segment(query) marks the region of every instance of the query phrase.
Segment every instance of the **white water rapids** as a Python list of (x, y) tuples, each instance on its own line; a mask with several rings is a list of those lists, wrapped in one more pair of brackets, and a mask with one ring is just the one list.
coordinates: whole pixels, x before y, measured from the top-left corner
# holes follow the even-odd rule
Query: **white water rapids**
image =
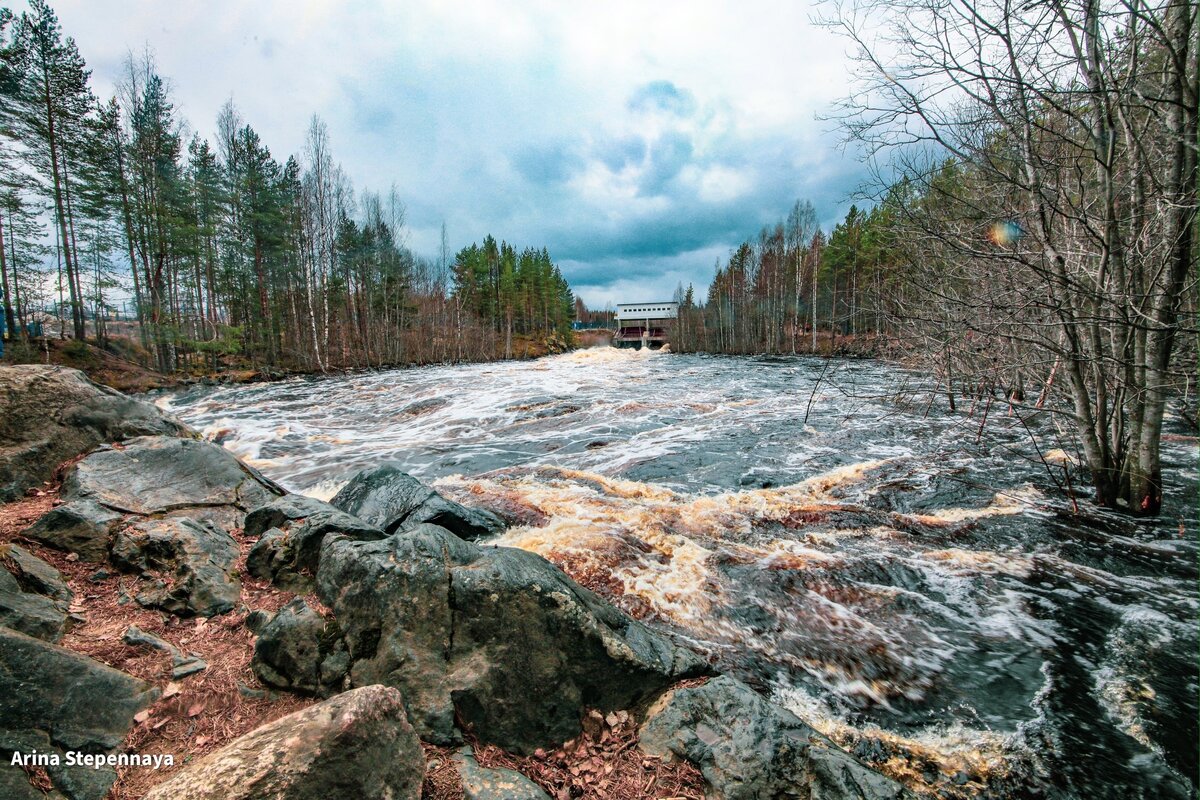
[(981, 429), (981, 415), (949, 414), (917, 376), (874, 362), (833, 363), (803, 358), (725, 358), (596, 348), (528, 362), (433, 367), (233, 387), (198, 387), (158, 397), (160, 404), (292, 490), (327, 498), (358, 469), (393, 460), (455, 499), (495, 509), (513, 525), (498, 544), (535, 550), (633, 615), (655, 624), (793, 710), (863, 758), (918, 789), (953, 797), (1184, 797), (1194, 792), (1197, 705), (1196, 446), (1186, 439), (1166, 444), (1169, 520), (1140, 524), (1091, 511), (1087, 520), (1073, 517), (1047, 467), (1033, 456), (1032, 435), (1042, 452), (1073, 449), (1048, 413), (1022, 423), (996, 403)]

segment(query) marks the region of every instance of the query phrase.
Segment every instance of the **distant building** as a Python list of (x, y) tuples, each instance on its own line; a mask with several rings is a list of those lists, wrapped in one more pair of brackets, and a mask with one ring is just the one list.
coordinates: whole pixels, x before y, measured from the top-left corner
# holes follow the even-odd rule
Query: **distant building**
[(616, 308), (617, 334), (612, 338), (615, 347), (640, 349), (644, 347), (657, 349), (668, 343), (669, 333), (678, 312), (678, 304), (674, 302), (651, 302), (643, 303), (618, 304)]

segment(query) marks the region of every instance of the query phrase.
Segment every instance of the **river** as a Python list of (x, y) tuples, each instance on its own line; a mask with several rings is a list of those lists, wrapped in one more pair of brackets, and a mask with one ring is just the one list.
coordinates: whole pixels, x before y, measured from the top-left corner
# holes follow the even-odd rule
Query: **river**
[(754, 685), (865, 760), (933, 797), (1165, 798), (1194, 796), (1198, 737), (1197, 451), (1194, 439), (1176, 435), (1164, 444), (1168, 518), (1145, 524), (1099, 513), (1081, 498), (1078, 517), (1062, 497), (1063, 461), (1073, 454), (1064, 422), (1045, 412), (1023, 422), (1000, 402), (950, 414), (923, 377), (871, 361), (833, 362), (802, 358), (727, 358), (602, 348), (525, 362), (433, 367), (233, 387), (197, 387), (157, 397), (160, 404), (290, 489), (326, 499), (356, 470), (391, 460), (458, 500), (490, 507), (514, 523), (498, 543), (537, 551), (630, 613), (671, 632), (716, 664)]

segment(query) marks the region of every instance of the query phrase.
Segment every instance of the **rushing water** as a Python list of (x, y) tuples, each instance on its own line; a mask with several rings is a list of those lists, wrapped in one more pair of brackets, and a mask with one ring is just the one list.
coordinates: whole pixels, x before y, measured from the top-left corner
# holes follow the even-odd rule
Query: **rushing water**
[(836, 363), (796, 358), (722, 358), (599, 349), (528, 362), (428, 368), (225, 388), (197, 387), (159, 399), (165, 406), (292, 490), (328, 498), (354, 471), (388, 460), (435, 484), (449, 497), (493, 508), (514, 525), (498, 543), (535, 550), (636, 616), (668, 629), (719, 665), (762, 689), (869, 762), (935, 797), (1190, 798), (1197, 770), (1197, 454), (1194, 442), (1178, 436), (1164, 446), (1171, 518), (1142, 525), (1087, 509), (1074, 517), (1059, 490), (1070, 446), (1050, 413), (1022, 422), (999, 403), (950, 415), (916, 376), (873, 362)]

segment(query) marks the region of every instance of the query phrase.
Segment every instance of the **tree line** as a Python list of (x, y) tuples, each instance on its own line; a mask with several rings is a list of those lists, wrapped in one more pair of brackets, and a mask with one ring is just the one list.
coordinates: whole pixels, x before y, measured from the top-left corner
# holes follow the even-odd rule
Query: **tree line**
[(444, 225), (438, 259), (417, 257), (406, 244), (405, 209), (394, 186), (385, 194), (357, 190), (333, 156), (328, 127), (314, 115), (301, 153), (278, 160), (230, 100), (220, 109), (212, 141), (189, 131), (171, 99), (170, 88), (149, 54), (128, 57), (115, 96), (102, 102), (93, 93), (85, 61), (45, 0), (32, 0), (25, 14), (0, 8), (0, 279), (5, 327), (11, 341), (25, 341), (37, 322), (61, 317), (64, 336), (115, 346), (113, 312), (123, 304), (132, 310), (134, 350), (163, 372), (236, 363), (261, 368), (317, 370), (519, 355), (512, 340), (568, 339), (571, 291), (545, 250), (520, 252), (489, 237), (482, 248), (465, 248), (452, 263)]
[(701, 351), (731, 354), (762, 353), (830, 353), (849, 346), (857, 351), (875, 351), (896, 327), (895, 315), (887, 313), (897, 289), (894, 256), (887, 245), (886, 209), (880, 205), (864, 212), (854, 205), (828, 235), (820, 227), (811, 201), (797, 201), (785, 219), (762, 229), (756, 237), (740, 244), (724, 263), (718, 262), (705, 297), (698, 298), (693, 286), (677, 288), (675, 299), (681, 306), (671, 347), (677, 351)]
[(931, 376), (954, 411), (956, 395), (989, 402), (996, 395), (1024, 413), (1045, 412), (1071, 429), (1100, 505), (1146, 516), (1160, 513), (1163, 485), (1160, 449), (1165, 413), (1172, 397), (1194, 426), (1198, 336), (1198, 102), (1200, 98), (1200, 5), (1186, 0), (1035, 0), (1017, 7), (1003, 0), (948, 5), (937, 0), (832, 0), (825, 3), (825, 23), (854, 42), (860, 80), (835, 114), (850, 140), (872, 153), (880, 180), (869, 212), (854, 208), (826, 239), (816, 227), (807, 203), (735, 250), (718, 269), (705, 299), (680, 289), (679, 347), (723, 352), (799, 352), (818, 349), (817, 329), (831, 336), (874, 333), (882, 346)]

